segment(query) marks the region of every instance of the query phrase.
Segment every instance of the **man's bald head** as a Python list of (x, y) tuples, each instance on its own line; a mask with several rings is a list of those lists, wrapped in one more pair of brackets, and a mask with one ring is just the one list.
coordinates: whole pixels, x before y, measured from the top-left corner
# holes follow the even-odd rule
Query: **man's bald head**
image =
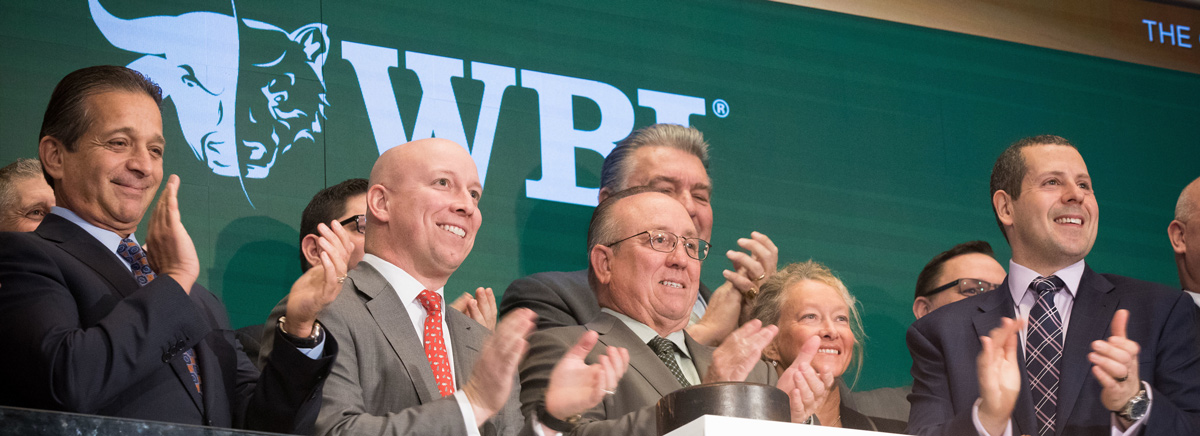
[(1194, 292), (1200, 292), (1200, 177), (1187, 185), (1180, 194), (1175, 211), (1175, 219), (1168, 225), (1168, 236), (1175, 254), (1181, 287)]
[(367, 197), (366, 253), (375, 255), (403, 269), (431, 290), (440, 288), (470, 252), (482, 219), (477, 207), (482, 191), (477, 169), (469, 153), (460, 145), (444, 139), (432, 138), (402, 144), (383, 153), (376, 162), (371, 172)]

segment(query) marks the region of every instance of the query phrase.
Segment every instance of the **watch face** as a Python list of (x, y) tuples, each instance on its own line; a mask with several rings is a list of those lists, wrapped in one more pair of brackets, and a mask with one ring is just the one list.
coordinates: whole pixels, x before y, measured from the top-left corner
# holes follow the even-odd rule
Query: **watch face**
[(1136, 418), (1134, 420), (1140, 419), (1143, 415), (1144, 416), (1148, 408), (1148, 403), (1147, 399), (1143, 396), (1139, 396), (1133, 400), (1131, 406), (1130, 415)]

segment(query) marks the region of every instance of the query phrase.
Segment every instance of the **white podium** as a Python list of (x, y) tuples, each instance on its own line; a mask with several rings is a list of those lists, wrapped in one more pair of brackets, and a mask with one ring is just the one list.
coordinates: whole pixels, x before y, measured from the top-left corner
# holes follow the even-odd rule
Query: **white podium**
[(667, 434), (666, 436), (756, 436), (783, 435), (826, 436), (865, 436), (894, 434), (888, 433), (817, 426), (760, 420), (709, 415), (705, 415)]

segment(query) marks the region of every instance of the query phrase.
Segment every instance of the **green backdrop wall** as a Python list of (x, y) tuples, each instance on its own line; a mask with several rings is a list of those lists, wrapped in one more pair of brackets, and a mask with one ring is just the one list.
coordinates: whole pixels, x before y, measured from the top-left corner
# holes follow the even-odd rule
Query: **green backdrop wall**
[[(585, 267), (584, 239), (591, 207), (584, 204), (597, 180), (604, 152), (632, 129), (662, 120), (685, 120), (703, 131), (713, 147), (715, 247), (720, 254), (755, 229), (767, 233), (780, 248), (781, 262), (818, 259), (838, 272), (863, 305), (868, 352), (859, 389), (908, 383), (909, 358), (904, 344), (916, 274), (932, 255), (968, 239), (989, 240), (1004, 264), (1009, 252), (991, 214), (987, 184), (992, 161), (1006, 145), (1021, 137), (1049, 132), (1076, 141), (1090, 166), (1103, 216), (1099, 239), (1087, 261), (1096, 269), (1177, 285), (1166, 229), (1180, 188), (1197, 176), (1200, 81), (1195, 75), (776, 3), (714, 0), (570, 2), (278, 1), (4, 1), (0, 14), (0, 163), (35, 155), (40, 116), (55, 82), (72, 70), (94, 64), (134, 64), (145, 69), (172, 94), (164, 105), (165, 171), (182, 176), (181, 208), (203, 264), (200, 282), (222, 297), (237, 327), (261, 321), (299, 273), (297, 250), (299, 214), (316, 190), (351, 177), (366, 177), (380, 149), (422, 136), (462, 137), (487, 165), (482, 226), (474, 251), (446, 287), (449, 298), (480, 285), (502, 290), (516, 277), (547, 270), (570, 270)], [(701, 277), (715, 287), (729, 261), (713, 255)]]

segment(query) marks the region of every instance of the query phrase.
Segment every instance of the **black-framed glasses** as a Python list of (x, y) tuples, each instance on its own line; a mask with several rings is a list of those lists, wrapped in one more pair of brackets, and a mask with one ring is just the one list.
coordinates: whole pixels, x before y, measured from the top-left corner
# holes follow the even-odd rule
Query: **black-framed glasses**
[(681, 239), (684, 243), (685, 253), (690, 257), (701, 261), (706, 258), (711, 246), (707, 241), (697, 238), (684, 237), (662, 230), (651, 230), (644, 231), (605, 245), (608, 247), (612, 247), (620, 243), (642, 235), (648, 235), (651, 248), (657, 251), (667, 253), (673, 252)]
[(355, 223), (355, 230), (360, 233), (365, 234), (366, 225), (365, 214), (358, 214), (360, 215), (355, 215), (348, 218), (339, 222), (343, 227), (351, 223)]
[(929, 296), (952, 288), (961, 295), (965, 297), (969, 297), (995, 289), (997, 285), (986, 281), (970, 278), (960, 278), (926, 292), (921, 296)]

